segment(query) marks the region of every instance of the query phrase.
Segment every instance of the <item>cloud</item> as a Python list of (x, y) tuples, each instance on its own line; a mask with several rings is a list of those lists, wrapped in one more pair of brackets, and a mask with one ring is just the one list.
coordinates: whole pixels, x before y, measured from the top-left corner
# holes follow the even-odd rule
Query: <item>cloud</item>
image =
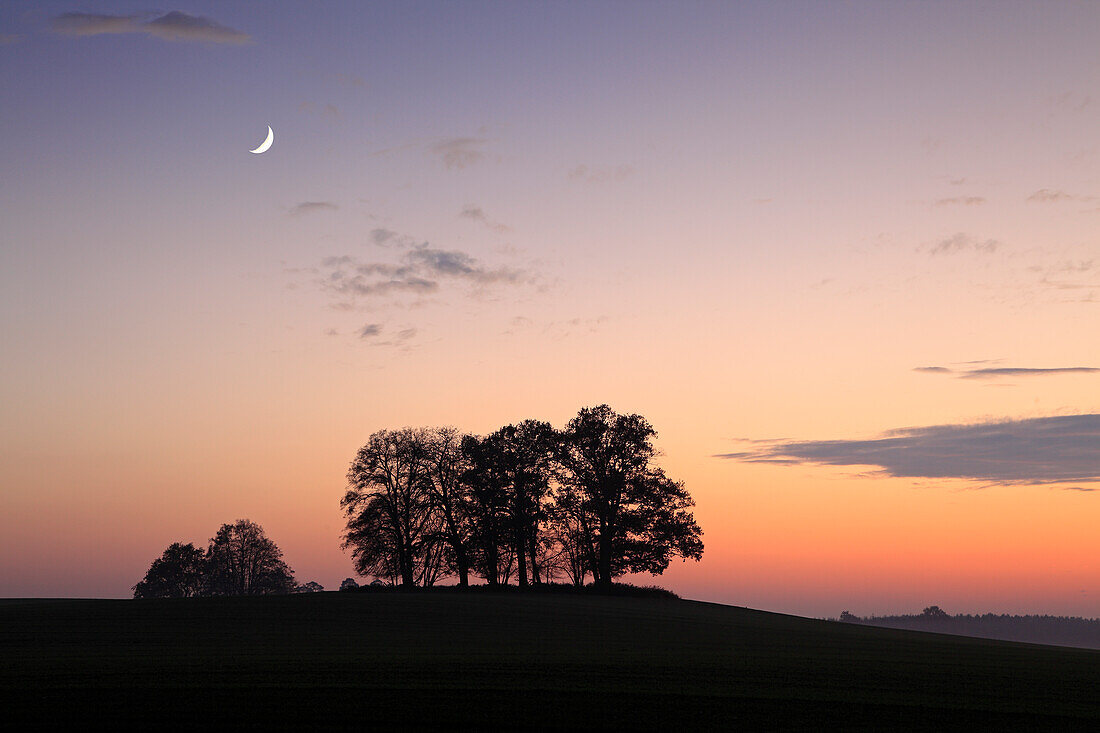
[(383, 327), (382, 324), (374, 323), (368, 323), (361, 328), (358, 335), (360, 339), (372, 338), (380, 335)]
[(473, 287), (475, 291), (496, 285), (515, 285), (534, 282), (535, 278), (524, 270), (508, 267), (490, 267), (464, 251), (435, 248), (426, 243), (414, 244), (411, 238), (391, 230), (377, 229), (372, 232), (372, 239), (383, 246), (404, 250), (396, 262), (365, 262), (349, 255), (326, 257), (320, 262), (324, 276), (321, 281), (323, 288), (339, 295), (352, 298), (378, 296), (425, 295), (439, 291), (442, 282), (464, 283)]
[(1003, 377), (1043, 376), (1065, 374), (1087, 374), (1100, 372), (1100, 368), (1079, 366), (1071, 367), (1039, 368), (1004, 367), (989, 367), (960, 370), (953, 370), (945, 367), (933, 366), (915, 368), (914, 371), (929, 373), (936, 373), (953, 374), (960, 379), (982, 380)]
[(1027, 198), (1028, 201), (1042, 203), (1049, 203), (1074, 200), (1074, 196), (1059, 190), (1045, 189), (1038, 190)]
[(420, 268), (434, 276), (466, 279), (479, 284), (506, 283), (517, 283), (525, 276), (521, 271), (505, 267), (497, 268), (485, 268), (476, 259), (461, 251), (436, 249), (426, 245), (422, 245), (414, 248), (406, 254), (406, 260), (416, 268)]
[(388, 279), (374, 280), (357, 273), (347, 277), (339, 270), (330, 275), (328, 282), (329, 289), (336, 293), (352, 297), (409, 294), (423, 295), (431, 293), (437, 290), (439, 286), (437, 282), (418, 277), (392, 277)]
[(298, 216), (311, 213), (327, 211), (335, 211), (339, 209), (338, 205), (325, 201), (308, 201), (299, 203), (290, 209), (287, 215), (294, 216)]
[(967, 424), (953, 424), (892, 430), (876, 440), (850, 440), (784, 441), (740, 452), (721, 454), (716, 457), (753, 463), (782, 463), (844, 466), (853, 465), (878, 466), (885, 475), (898, 477), (967, 479), (1000, 485), (1072, 483), (1100, 481), (1100, 414), (1077, 415)]
[(140, 26), (136, 19), (140, 16), (122, 16), (72, 12), (55, 17), (52, 22), (52, 28), (56, 32), (68, 35), (79, 36), (136, 32), (140, 32)]
[(369, 234), (369, 238), (372, 244), (382, 247), (399, 247), (406, 248), (414, 246), (416, 241), (412, 238), (389, 229), (381, 228), (374, 228)]
[(1058, 368), (988, 368), (972, 370), (964, 374), (959, 378), (970, 379), (987, 379), (1005, 376), (1011, 377), (1024, 376), (1038, 376), (1073, 373), (1093, 373), (1100, 372), (1100, 368), (1086, 367), (1062, 367)]
[(934, 256), (944, 254), (953, 254), (968, 251), (983, 253), (993, 253), (1001, 246), (999, 241), (992, 239), (980, 240), (963, 233), (958, 233), (927, 248), (928, 252)]
[(510, 227), (489, 218), (481, 208), (473, 205), (466, 205), (458, 216), (469, 219), (480, 223), (491, 230), (502, 234), (511, 231)]
[(1089, 260), (1067, 261), (1054, 265), (1047, 266), (1035, 265), (1027, 268), (1029, 271), (1042, 273), (1047, 276), (1055, 275), (1077, 275), (1089, 272), (1094, 269), (1096, 264), (1094, 258)]
[(589, 166), (581, 164), (571, 169), (568, 173), (568, 180), (578, 182), (597, 183), (616, 182), (625, 180), (635, 174), (632, 166), (625, 164), (609, 167), (590, 168)]
[(429, 152), (440, 157), (446, 169), (461, 169), (482, 161), (486, 156), (485, 152), (480, 148), (485, 144), (486, 140), (481, 138), (461, 137), (456, 137), (437, 141), (428, 147)]
[(52, 22), (53, 30), (61, 34), (75, 36), (88, 36), (105, 34), (142, 33), (170, 41), (186, 41), (231, 44), (241, 44), (251, 40), (247, 34), (219, 24), (205, 17), (189, 15), (178, 11), (172, 11), (158, 17), (146, 15), (114, 15), (71, 12), (55, 17)]
[(372, 346), (405, 346), (409, 341), (415, 337), (418, 332), (416, 328), (408, 328), (400, 330), (390, 339), (383, 341), (377, 340), (384, 328), (382, 324), (376, 323), (367, 323), (359, 332), (359, 338), (362, 340), (368, 340)]
[(968, 206), (979, 205), (986, 203), (985, 197), (969, 196), (963, 197), (955, 197), (939, 199), (935, 203), (936, 206), (960, 205)]

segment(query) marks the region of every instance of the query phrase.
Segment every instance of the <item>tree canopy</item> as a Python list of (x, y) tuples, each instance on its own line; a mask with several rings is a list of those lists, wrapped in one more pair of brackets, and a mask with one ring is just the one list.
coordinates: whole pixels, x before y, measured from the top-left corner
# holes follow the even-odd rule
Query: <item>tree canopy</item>
[(602, 586), (627, 573), (662, 574), (673, 558), (700, 560), (703, 550), (702, 533), (690, 509), (695, 504), (683, 484), (669, 478), (656, 463), (655, 430), (641, 415), (616, 413), (606, 405), (583, 409), (560, 431), (543, 421), (527, 420), (503, 427), (485, 436), (463, 435), (453, 428), (383, 430), (375, 433), (357, 453), (348, 471), (348, 489), (340, 503), (347, 520), (344, 539), (358, 573), (397, 585), (431, 585), (445, 577), (455, 577), (465, 586), (472, 571), (492, 585), (516, 582), (521, 585), (564, 579), (578, 585), (590, 578)]
[(206, 557), (206, 583), (208, 593), (212, 595), (265, 595), (290, 593), (296, 586), (292, 572), (283, 560), (281, 551), (274, 542), (269, 539), (259, 525), (245, 518), (231, 524), (223, 524), (210, 542)]
[(203, 587), (204, 563), (204, 552), (190, 543), (184, 544), (176, 542), (166, 548), (161, 557), (154, 560), (144, 578), (133, 587), (134, 598), (175, 598), (195, 596), (201, 594)]
[(223, 524), (211, 539), (205, 552), (190, 544), (173, 543), (152, 564), (144, 579), (133, 587), (134, 598), (185, 597), (199, 595), (264, 595), (289, 593), (298, 589), (293, 573), (283, 560), (281, 550), (266, 535), (261, 526), (246, 518), (232, 523)]

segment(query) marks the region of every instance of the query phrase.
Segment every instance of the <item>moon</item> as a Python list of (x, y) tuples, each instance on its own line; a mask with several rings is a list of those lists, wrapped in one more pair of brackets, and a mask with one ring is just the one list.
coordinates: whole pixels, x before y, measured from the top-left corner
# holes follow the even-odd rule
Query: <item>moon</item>
[(272, 145), (274, 136), (272, 128), (268, 126), (267, 136), (264, 142), (260, 144), (257, 148), (248, 151), (253, 154), (261, 154), (267, 151)]

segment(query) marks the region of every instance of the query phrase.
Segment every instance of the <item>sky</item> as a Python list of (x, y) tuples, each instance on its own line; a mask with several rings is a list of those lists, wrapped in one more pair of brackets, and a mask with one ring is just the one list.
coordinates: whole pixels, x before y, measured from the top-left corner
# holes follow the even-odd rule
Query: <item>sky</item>
[[(812, 616), (914, 612), (934, 603), (949, 611), (1100, 615), (1100, 136), (1100, 5), (1086, 2), (838, 3), (358, 3), (179, 2), (167, 8), (104, 1), (5, 3), (0, 13), (0, 596), (124, 597), (169, 542), (205, 544), (221, 523), (248, 517), (265, 527), (299, 577), (333, 589), (354, 571), (340, 543), (345, 472), (358, 447), (380, 428), (448, 424), (478, 434), (530, 417), (562, 425), (583, 405), (644, 414), (659, 432), (660, 464), (691, 491), (707, 549), (701, 563), (675, 561), (657, 582), (691, 598)], [(251, 155), (272, 126), (272, 149)]]

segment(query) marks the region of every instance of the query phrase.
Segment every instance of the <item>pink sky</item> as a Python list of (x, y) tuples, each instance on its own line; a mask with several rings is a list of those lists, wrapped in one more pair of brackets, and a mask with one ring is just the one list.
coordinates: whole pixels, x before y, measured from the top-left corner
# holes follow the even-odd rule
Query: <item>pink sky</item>
[[(1088, 4), (657, 4), (625, 14), (614, 4), (279, 8), (187, 3), (177, 9), (232, 30), (173, 40), (140, 27), (119, 35), (82, 20), (85, 35), (57, 32), (50, 21), (73, 7), (48, 2), (36, 13), (0, 11), (0, 169), (20, 172), (0, 185), (0, 406), (0, 596), (123, 596), (170, 541), (205, 543), (221, 523), (247, 517), (263, 525), (301, 579), (334, 588), (353, 571), (339, 544), (344, 473), (357, 447), (378, 428), (445, 424), (480, 433), (529, 416), (561, 425), (585, 404), (644, 414), (659, 430), (663, 465), (693, 493), (707, 551), (699, 564), (675, 565), (658, 581), (689, 597), (810, 615), (912, 612), (934, 603), (951, 612), (1032, 612), (1100, 616), (1100, 569), (1094, 535), (1100, 474), (1097, 433), (1059, 431), (995, 455), (1005, 475), (958, 470), (942, 476), (921, 446), (902, 446), (920, 475), (891, 475), (886, 463), (753, 462), (714, 456), (809, 441), (868, 441), (902, 428), (970, 425), (1100, 413), (1100, 372), (970, 373), (975, 369), (1100, 367), (1100, 7)], [(93, 12), (126, 16), (143, 8), (107, 1)], [(270, 124), (276, 136), (269, 153), (250, 155)]]

